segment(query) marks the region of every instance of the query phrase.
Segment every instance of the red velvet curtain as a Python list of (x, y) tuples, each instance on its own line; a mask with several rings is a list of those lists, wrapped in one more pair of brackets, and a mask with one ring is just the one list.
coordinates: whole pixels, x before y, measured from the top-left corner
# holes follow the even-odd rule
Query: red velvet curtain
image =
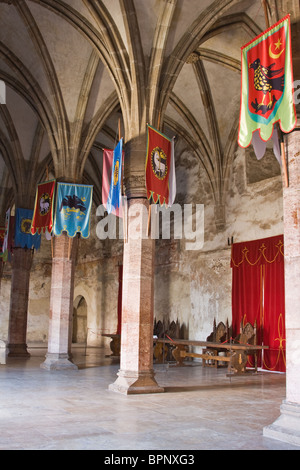
[[(232, 275), (233, 279), (232, 292), (232, 323), (233, 337), (236, 337), (240, 332), (241, 324), (244, 325), (249, 321), (253, 326), (256, 322), (257, 328), (257, 343), (262, 344), (261, 332), (262, 300), (261, 277), (261, 265), (256, 265), (252, 266), (246, 262), (244, 262), (238, 267), (233, 267)], [(258, 367), (261, 367), (261, 355), (259, 352), (257, 359), (257, 363)], [(253, 357), (250, 357), (247, 366), (254, 366)]]
[(283, 235), (275, 237), (233, 244), (231, 260), (232, 274), (232, 318), (233, 336), (239, 335), (241, 323), (249, 322), (257, 325), (257, 342), (270, 347), (258, 356), (258, 366), (266, 370), (285, 371), (285, 330), (284, 287), (284, 268)]
[(280, 371), (284, 372), (286, 370), (285, 351), (285, 346), (286, 342), (285, 335), (285, 303), (284, 280), (284, 262), (275, 262), (264, 266), (264, 297), (263, 338), (264, 344), (268, 345), (269, 349), (264, 351), (263, 369)]

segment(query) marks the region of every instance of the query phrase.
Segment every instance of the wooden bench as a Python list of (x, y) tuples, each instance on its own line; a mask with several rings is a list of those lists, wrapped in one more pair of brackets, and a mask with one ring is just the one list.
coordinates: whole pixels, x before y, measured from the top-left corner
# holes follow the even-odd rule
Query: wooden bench
[[(189, 340), (176, 340), (156, 339), (156, 343), (163, 343), (168, 344), (172, 343), (175, 347), (173, 351), (173, 356), (176, 361), (176, 365), (182, 366), (183, 362), (186, 357), (201, 358), (205, 360), (209, 357), (211, 360), (228, 362), (228, 374), (240, 374), (246, 372), (247, 356), (263, 349), (268, 349), (268, 346), (255, 345), (236, 343), (226, 343), (222, 344), (205, 341)], [(217, 355), (213, 356), (204, 352), (203, 354), (188, 351), (187, 348), (191, 346), (213, 349), (223, 350), (228, 354), (225, 356), (221, 356)]]

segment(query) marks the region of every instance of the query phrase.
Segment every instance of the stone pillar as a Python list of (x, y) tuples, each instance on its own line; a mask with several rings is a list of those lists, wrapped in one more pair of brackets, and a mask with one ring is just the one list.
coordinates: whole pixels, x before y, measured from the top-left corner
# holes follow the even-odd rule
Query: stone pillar
[(123, 266), (122, 305), (121, 341), (120, 368), (117, 379), (108, 389), (126, 394), (137, 394), (162, 392), (163, 388), (159, 387), (154, 376), (153, 365), (154, 277), (154, 256), (155, 242), (148, 234), (148, 212), (149, 204), (146, 196), (145, 179), (145, 171), (146, 133), (140, 135), (137, 130), (137, 136), (128, 140), (126, 144), (125, 186), (128, 205), (127, 230), (124, 242)]
[(74, 275), (75, 265), (75, 261), (77, 250), (78, 238), (69, 238), (64, 231), (62, 235), (53, 239), (53, 252), (50, 303), (49, 334), (48, 341), (48, 350), (45, 361), (41, 364), (41, 368), (49, 370), (77, 369), (76, 365), (70, 361), (71, 354), (72, 325), (73, 309)]
[(281, 440), (288, 443), (300, 446), (300, 122), (298, 118), (297, 128), (292, 132), (285, 136), (285, 145), (289, 179), (289, 186), (283, 188), (284, 231), (285, 277), (285, 314), (286, 336), (286, 397), (281, 406), (281, 414), (277, 420), (272, 424), (264, 429), (264, 436)]
[(11, 288), (10, 309), (8, 335), (8, 357), (31, 357), (27, 350), (26, 338), (27, 332), (27, 317), (29, 290), (30, 272), (32, 264), (33, 252), (31, 249), (23, 248), (14, 248), (12, 256), (12, 273)]
[(148, 214), (148, 202), (146, 198), (138, 198), (128, 200), (128, 234), (124, 244), (122, 307), (121, 350), (120, 368), (117, 379), (108, 389), (126, 394), (137, 394), (163, 392), (163, 388), (159, 387), (154, 377), (153, 364), (153, 303), (154, 298), (153, 287), (154, 241), (147, 234)]

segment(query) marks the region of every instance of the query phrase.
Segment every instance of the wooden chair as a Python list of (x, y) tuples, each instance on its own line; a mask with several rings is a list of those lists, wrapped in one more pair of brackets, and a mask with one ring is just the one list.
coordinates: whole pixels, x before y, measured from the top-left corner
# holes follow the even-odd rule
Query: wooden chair
[[(242, 319), (240, 327), (240, 333), (235, 337), (233, 342), (242, 344), (257, 345), (257, 324), (255, 320), (254, 325), (253, 325), (249, 322), (248, 321), (245, 325)], [(253, 357), (254, 359), (253, 368), (254, 366), (255, 371), (257, 371), (257, 358), (258, 352), (253, 353), (249, 354), (246, 350), (247, 355)], [(251, 365), (252, 360), (248, 357), (249, 364)]]
[[(231, 328), (230, 330), (228, 323), (228, 319), (226, 322), (226, 326), (221, 320), (216, 326), (216, 321), (214, 318), (213, 329), (212, 333), (208, 336), (206, 340), (211, 342), (218, 343), (222, 343), (230, 340), (231, 334), (230, 335)], [(202, 359), (202, 363), (204, 367), (207, 366), (220, 367), (227, 366), (226, 362), (222, 363), (221, 361)], [(224, 350), (220, 350), (216, 348), (211, 348), (209, 347), (203, 350), (203, 354), (209, 354), (207, 355), (217, 356), (222, 352), (224, 355)]]
[[(175, 339), (181, 339), (184, 330), (183, 325), (181, 327), (177, 318), (176, 322), (168, 320), (166, 325), (165, 323), (155, 319), (154, 324), (153, 334), (158, 338)], [(166, 343), (166, 344), (154, 342), (154, 359), (156, 363), (160, 363), (165, 362), (174, 361), (173, 352), (176, 348), (173, 344)]]

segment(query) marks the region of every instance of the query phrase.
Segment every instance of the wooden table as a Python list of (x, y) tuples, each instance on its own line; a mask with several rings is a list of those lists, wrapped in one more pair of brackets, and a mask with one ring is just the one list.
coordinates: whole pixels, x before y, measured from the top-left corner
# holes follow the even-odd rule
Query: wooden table
[[(165, 344), (173, 345), (174, 349), (172, 353), (177, 365), (182, 367), (185, 357), (195, 357), (210, 360), (222, 361), (228, 363), (228, 374), (238, 374), (246, 372), (247, 356), (254, 354), (259, 350), (268, 349), (268, 346), (244, 344), (232, 343), (218, 343), (205, 341), (189, 340), (177, 339), (171, 340), (169, 339), (159, 338), (154, 340), (158, 345), (162, 344), (162, 349)], [(208, 348), (212, 350), (224, 350), (225, 354), (224, 356), (205, 354), (200, 354), (188, 351), (190, 346), (198, 346), (206, 349)], [(255, 370), (257, 373), (257, 362), (255, 359)]]

